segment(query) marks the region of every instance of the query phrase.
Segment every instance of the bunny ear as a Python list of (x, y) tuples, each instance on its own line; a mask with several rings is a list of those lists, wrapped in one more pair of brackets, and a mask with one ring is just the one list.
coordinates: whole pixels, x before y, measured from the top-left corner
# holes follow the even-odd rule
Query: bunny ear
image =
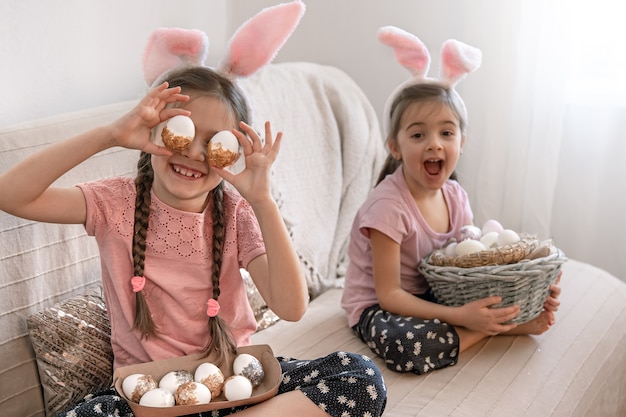
[(441, 79), (446, 81), (453, 87), (470, 73), (476, 70), (480, 67), (482, 60), (482, 52), (476, 48), (456, 40), (449, 40), (443, 43), (441, 54)]
[(161, 74), (173, 68), (186, 65), (190, 66), (203, 64), (208, 54), (209, 41), (207, 36), (203, 31), (192, 29), (170, 28), (159, 28), (152, 33), (148, 41), (144, 55), (143, 62), (144, 79), (151, 86)]
[(246, 77), (252, 74), (273, 60), (279, 50), (294, 31), (305, 11), (305, 6), (300, 0), (265, 8), (242, 25), (232, 37), (226, 49), (226, 54), (218, 65), (218, 71), (228, 75), (232, 78)]
[(430, 56), (428, 50), (421, 40), (412, 34), (391, 25), (380, 28), (377, 35), (380, 42), (393, 48), (394, 54), (397, 61), (411, 73), (413, 77), (425, 77), (428, 71), (430, 64)]

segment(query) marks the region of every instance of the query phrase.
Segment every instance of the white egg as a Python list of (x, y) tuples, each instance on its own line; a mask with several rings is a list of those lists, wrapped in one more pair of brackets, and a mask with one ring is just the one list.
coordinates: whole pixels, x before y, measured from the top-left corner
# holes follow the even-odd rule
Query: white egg
[(215, 398), (221, 393), (223, 384), (225, 379), (223, 373), (214, 363), (206, 362), (199, 365), (196, 369), (194, 375), (194, 380), (203, 384), (207, 386), (211, 392), (211, 395)]
[(171, 371), (166, 374), (160, 379), (159, 383), (159, 387), (167, 390), (173, 394), (176, 392), (179, 386), (194, 379), (193, 375), (189, 371), (185, 370), (177, 370), (175, 371)]
[(486, 250), (485, 246), (481, 242), (477, 240), (471, 239), (467, 239), (458, 243), (455, 249), (456, 256), (462, 256)]
[(506, 229), (499, 233), (497, 241), (497, 244), (499, 247), (516, 243), (520, 241), (520, 236), (514, 231), (510, 229)]
[(233, 362), (233, 373), (236, 375), (242, 375), (249, 379), (253, 386), (257, 386), (260, 385), (264, 377), (264, 371), (261, 363), (255, 356), (244, 353), (238, 355)]
[(195, 136), (195, 126), (191, 118), (183, 115), (176, 115), (168, 120), (165, 125), (170, 132), (174, 135), (186, 138), (193, 140)]
[(207, 404), (211, 401), (212, 395), (208, 387), (200, 382), (190, 381), (179, 386), (175, 394), (175, 401), (176, 405), (190, 405)]
[(157, 388), (157, 381), (150, 375), (135, 373), (137, 374), (132, 374), (125, 377), (122, 383), (122, 390), (125, 396), (130, 400), (134, 402), (139, 402), (140, 398), (147, 392), (152, 389)]
[(150, 407), (171, 407), (175, 405), (175, 399), (173, 394), (169, 391), (165, 389), (161, 388), (154, 388), (143, 395), (139, 403), (140, 405)]
[(488, 232), (481, 237), (480, 242), (488, 249), (497, 246), (497, 241), (499, 234), (498, 232)]
[(233, 401), (250, 398), (252, 394), (252, 384), (249, 379), (241, 375), (234, 375), (227, 378), (225, 382), (223, 387), (225, 396), (228, 401)]
[(484, 235), (493, 232), (499, 233), (503, 231), (504, 229), (502, 225), (497, 220), (493, 219), (489, 219), (484, 222), (482, 228), (482, 234)]
[(455, 250), (458, 243), (456, 242), (451, 242), (446, 246), (444, 250), (444, 254), (448, 256), (455, 256), (456, 254)]
[(468, 225), (461, 227), (456, 240), (460, 242), (467, 239), (472, 239), (476, 240), (480, 239), (481, 235), (481, 229), (476, 226), (472, 225)]
[(191, 144), (195, 136), (195, 127), (193, 122), (188, 116), (178, 115), (161, 124), (157, 127), (156, 132), (155, 143), (160, 145), (163, 144), (172, 151), (177, 152), (181, 152)]
[(211, 138), (210, 142), (213, 147), (220, 143), (222, 147), (229, 150), (233, 152), (238, 152), (239, 143), (235, 135), (230, 131), (223, 130), (218, 132)]
[(235, 135), (229, 131), (218, 131), (211, 139), (209, 143), (208, 157), (210, 165), (222, 168), (233, 164), (239, 158), (239, 143)]

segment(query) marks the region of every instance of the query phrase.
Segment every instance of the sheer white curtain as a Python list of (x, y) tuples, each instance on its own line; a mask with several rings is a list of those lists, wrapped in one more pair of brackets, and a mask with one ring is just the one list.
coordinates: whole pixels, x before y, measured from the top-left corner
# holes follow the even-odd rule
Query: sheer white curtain
[(470, 194), (477, 224), (489, 218), (496, 218), (506, 226), (520, 231), (536, 233), (542, 238), (551, 237), (570, 257), (597, 265), (626, 280), (626, 50), (626, 23), (623, 19), (626, 7), (613, 0), (584, 1), (580, 0), (525, 0), (506, 2), (478, 2), (482, 7), (466, 7), (464, 11), (469, 21), (480, 22), (487, 14), (500, 21), (490, 23), (488, 32), (479, 24), (465, 26), (458, 37), (482, 48), (484, 55), (482, 69), (458, 86), (470, 110), (469, 140), (458, 170), (461, 181)]

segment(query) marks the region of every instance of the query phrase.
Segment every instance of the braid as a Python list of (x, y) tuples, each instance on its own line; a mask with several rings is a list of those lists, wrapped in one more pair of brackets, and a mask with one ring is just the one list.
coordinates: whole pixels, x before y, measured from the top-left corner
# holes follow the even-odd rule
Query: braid
[[(223, 201), (223, 182), (222, 182), (212, 191), (213, 201), (212, 219), (213, 227), (213, 235), (212, 256), (213, 260), (212, 281), (213, 293), (211, 297), (217, 301), (220, 294), (219, 279), (221, 271), (224, 241), (225, 237), (224, 228), (225, 219)], [(218, 354), (217, 364), (228, 363), (230, 355), (236, 355), (237, 351), (237, 347), (230, 332), (228, 326), (218, 314), (214, 317), (209, 317), (208, 325), (209, 333), (211, 337), (209, 342), (205, 349), (206, 356), (217, 350)]]
[[(135, 181), (136, 193), (133, 242), (132, 251), (134, 267), (134, 276), (143, 277), (144, 273), (144, 267), (146, 243), (146, 239), (151, 199), (150, 191), (154, 175), (150, 159), (151, 155), (147, 153), (142, 153), (139, 159), (137, 167), (138, 171)], [(153, 336), (156, 332), (156, 327), (153, 321), (146, 301), (142, 291), (136, 291), (136, 303), (134, 328), (140, 330), (145, 337)]]

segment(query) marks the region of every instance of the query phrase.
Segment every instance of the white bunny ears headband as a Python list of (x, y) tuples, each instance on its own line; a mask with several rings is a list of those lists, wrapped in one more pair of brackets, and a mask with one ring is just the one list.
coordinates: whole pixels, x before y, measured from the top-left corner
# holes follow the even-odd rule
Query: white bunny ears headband
[(410, 85), (435, 82), (448, 86), (456, 94), (455, 86), (469, 74), (479, 68), (482, 60), (482, 52), (476, 48), (456, 40), (451, 39), (444, 42), (441, 51), (441, 66), (439, 78), (431, 78), (427, 77), (431, 61), (430, 55), (427, 48), (418, 37), (394, 26), (386, 26), (380, 28), (377, 35), (380, 42), (392, 48), (396, 61), (410, 72), (411, 77), (394, 89), (385, 104), (383, 116), (383, 124), (385, 133), (389, 133), (390, 115), (391, 106), (398, 93)]
[[(297, 0), (263, 9), (243, 24), (230, 39), (225, 55), (218, 64), (215, 70), (235, 82), (239, 79), (252, 75), (275, 58), (277, 53), (294, 31), (305, 11), (305, 5)], [(203, 66), (208, 54), (209, 41), (206, 33), (195, 29), (171, 28), (159, 28), (154, 31), (148, 40), (143, 61), (144, 78), (149, 85), (159, 84), (171, 70), (196, 66)]]

